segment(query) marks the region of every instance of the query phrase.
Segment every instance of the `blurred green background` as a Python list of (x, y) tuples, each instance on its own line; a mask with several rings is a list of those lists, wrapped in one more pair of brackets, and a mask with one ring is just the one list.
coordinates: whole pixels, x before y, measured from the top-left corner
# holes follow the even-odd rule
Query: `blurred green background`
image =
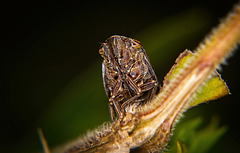
[[(193, 50), (209, 31), (218, 24), (219, 19), (223, 18), (232, 7), (236, 0), (224, 1), (203, 1), (171, 1), (167, 2), (149, 1), (89, 1), (58, 3), (27, 3), (22, 2), (2, 4), (1, 15), (1, 34), (2, 38), (1, 45), (1, 98), (0, 152), (23, 153), (37, 152), (42, 149), (36, 131), (38, 127), (42, 128), (51, 148), (79, 136), (103, 123), (110, 120), (107, 104), (108, 100), (104, 91), (101, 75), (101, 65), (102, 59), (98, 53), (99, 45), (109, 37), (116, 34), (130, 37), (139, 40), (148, 53), (151, 63), (161, 84), (164, 77), (174, 63), (179, 54), (187, 48)], [(205, 124), (209, 124), (213, 115), (218, 116), (220, 126), (226, 126), (229, 131), (208, 151), (221, 153), (230, 152), (238, 152), (240, 141), (239, 122), (240, 74), (240, 54), (238, 50), (228, 61), (229, 65), (223, 67), (222, 76), (230, 88), (232, 95), (220, 99), (194, 108), (185, 113), (184, 120), (202, 117)]]

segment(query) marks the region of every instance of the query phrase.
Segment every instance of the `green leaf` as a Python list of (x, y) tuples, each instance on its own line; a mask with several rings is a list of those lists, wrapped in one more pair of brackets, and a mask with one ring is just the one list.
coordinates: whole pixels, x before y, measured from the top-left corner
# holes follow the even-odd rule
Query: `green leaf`
[(208, 79), (196, 93), (194, 96), (192, 101), (191, 101), (189, 106), (192, 107), (204, 102), (217, 99), (226, 95), (230, 94), (230, 92), (227, 85), (226, 84), (222, 79), (219, 73), (217, 72), (215, 72), (215, 76)]
[(217, 141), (226, 131), (226, 127), (224, 127), (218, 128), (218, 120), (215, 118), (213, 118), (210, 124), (210, 125), (203, 129), (199, 131), (198, 132), (194, 137), (194, 142), (193, 140), (189, 149), (189, 153), (195, 153), (197, 152), (202, 153), (206, 153)]
[[(224, 81), (222, 79), (220, 75), (216, 70), (215, 73), (207, 80), (205, 82), (197, 91), (195, 95), (193, 97), (189, 102), (189, 107), (192, 107), (202, 103), (222, 97), (226, 95), (230, 94), (228, 87)], [(194, 52), (193, 54), (190, 50), (186, 50), (182, 53), (181, 53), (179, 57), (177, 58), (176, 63), (171, 69), (170, 71), (165, 78), (163, 88), (167, 84), (174, 78), (178, 76), (183, 70), (186, 66), (184, 66), (194, 58)]]
[(181, 153), (205, 153), (209, 151), (212, 147), (220, 138), (226, 131), (226, 127), (218, 127), (218, 119), (215, 117), (213, 117), (210, 123), (207, 127), (199, 129), (199, 127), (203, 121), (201, 118), (194, 119), (186, 122), (179, 125), (177, 129), (174, 133), (174, 135), (170, 144), (171, 148), (170, 153), (176, 153), (174, 152)]

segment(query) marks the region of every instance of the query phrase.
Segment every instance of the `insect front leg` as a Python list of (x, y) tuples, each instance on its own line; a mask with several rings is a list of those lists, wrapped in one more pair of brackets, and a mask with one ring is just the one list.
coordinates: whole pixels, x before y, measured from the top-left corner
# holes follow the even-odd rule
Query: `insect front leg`
[(112, 102), (108, 101), (110, 102), (108, 103), (110, 112), (111, 120), (114, 121), (115, 117), (114, 107)]
[(141, 88), (137, 86), (135, 82), (128, 76), (126, 76), (126, 79), (128, 83), (130, 88), (132, 89), (135, 94), (135, 95), (126, 101), (122, 104), (122, 109), (125, 110), (126, 106), (136, 99), (141, 96), (143, 92), (142, 92)]
[(140, 87), (143, 92), (146, 91), (147, 91), (155, 87), (158, 87), (158, 85), (157, 81), (153, 80), (149, 81), (151, 82), (142, 83), (144, 84), (140, 85)]
[(151, 100), (154, 96), (158, 90), (159, 88), (157, 81), (153, 80), (152, 81), (145, 83), (144, 82), (141, 86), (140, 84), (140, 87), (142, 91), (143, 92), (151, 90), (149, 94), (148, 100)]
[(122, 105), (122, 109), (124, 109), (125, 111), (126, 106), (130, 104), (133, 101), (144, 94), (142, 93), (150, 90), (151, 90), (149, 95), (148, 100), (151, 100), (154, 96), (158, 89), (158, 86), (157, 81), (153, 80), (150, 82), (143, 83), (142, 85), (138, 86), (135, 84), (133, 80), (129, 77), (127, 77), (129, 82), (130, 88), (134, 90), (133, 91), (137, 94), (136, 95), (129, 99), (125, 102)]
[(138, 92), (140, 93), (136, 93), (138, 94), (134, 96), (129, 99), (122, 104), (122, 109), (124, 113), (126, 106), (136, 99), (142, 95), (142, 92)]
[[(111, 97), (109, 99), (109, 103), (110, 113), (112, 121), (114, 121), (115, 115), (115, 113), (116, 112), (117, 116), (118, 114), (118, 118), (119, 117), (123, 116), (123, 110), (122, 110), (118, 100), (117, 99), (117, 98), (119, 95), (120, 90), (122, 85), (122, 81), (119, 79), (118, 79), (113, 89), (112, 88)], [(114, 112), (114, 109), (115, 111), (115, 112)]]
[[(116, 98), (112, 97), (109, 99), (109, 104), (112, 106), (119, 117), (122, 116), (122, 110), (119, 104), (115, 99)], [(111, 118), (114, 118), (115, 114), (114, 116), (114, 112), (112, 113), (111, 111)]]

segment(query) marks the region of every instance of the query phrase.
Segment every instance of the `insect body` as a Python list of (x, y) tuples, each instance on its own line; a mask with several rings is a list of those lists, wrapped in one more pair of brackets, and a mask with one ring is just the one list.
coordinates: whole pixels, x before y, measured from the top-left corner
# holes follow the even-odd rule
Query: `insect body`
[(145, 51), (139, 41), (127, 37), (115, 35), (106, 40), (100, 48), (99, 52), (104, 59), (102, 65), (102, 74), (105, 91), (109, 99), (109, 105), (110, 109), (111, 119), (114, 120), (115, 116), (114, 110), (118, 116), (123, 117), (126, 106), (133, 103), (144, 104), (152, 99), (159, 89), (158, 82), (157, 78), (151, 66)]

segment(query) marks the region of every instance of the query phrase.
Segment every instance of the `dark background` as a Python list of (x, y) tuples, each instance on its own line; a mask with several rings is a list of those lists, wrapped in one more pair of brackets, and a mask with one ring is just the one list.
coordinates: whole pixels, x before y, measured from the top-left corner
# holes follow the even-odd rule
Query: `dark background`
[[(186, 48), (193, 50), (209, 31), (219, 23), (219, 19), (224, 17), (236, 1), (210, 1), (204, 0), (200, 2), (185, 2), (171, 1), (162, 3), (154, 1), (106, 1), (102, 2), (86, 1), (75, 3), (43, 3), (15, 2), (2, 4), (1, 15), (1, 49), (0, 57), (1, 75), (0, 138), (0, 152), (39, 152), (41, 148), (36, 131), (38, 127), (42, 128), (50, 146), (53, 147), (84, 133), (88, 129), (92, 129), (102, 123), (110, 120), (107, 105), (107, 99), (104, 92), (101, 75), (101, 65), (102, 59), (98, 53), (100, 43), (105, 41), (109, 37), (115, 34), (127, 36), (141, 41), (147, 52), (158, 77), (161, 82), (179, 54)], [(222, 77), (227, 82), (232, 94), (216, 101), (201, 105), (190, 110), (194, 115), (190, 116), (186, 113), (186, 117), (202, 116), (206, 121), (214, 115), (219, 117), (221, 126), (228, 126), (228, 131), (210, 152), (237, 152), (240, 141), (239, 122), (239, 95), (240, 87), (239, 60), (240, 54), (238, 50), (228, 61), (229, 66), (223, 66)]]

